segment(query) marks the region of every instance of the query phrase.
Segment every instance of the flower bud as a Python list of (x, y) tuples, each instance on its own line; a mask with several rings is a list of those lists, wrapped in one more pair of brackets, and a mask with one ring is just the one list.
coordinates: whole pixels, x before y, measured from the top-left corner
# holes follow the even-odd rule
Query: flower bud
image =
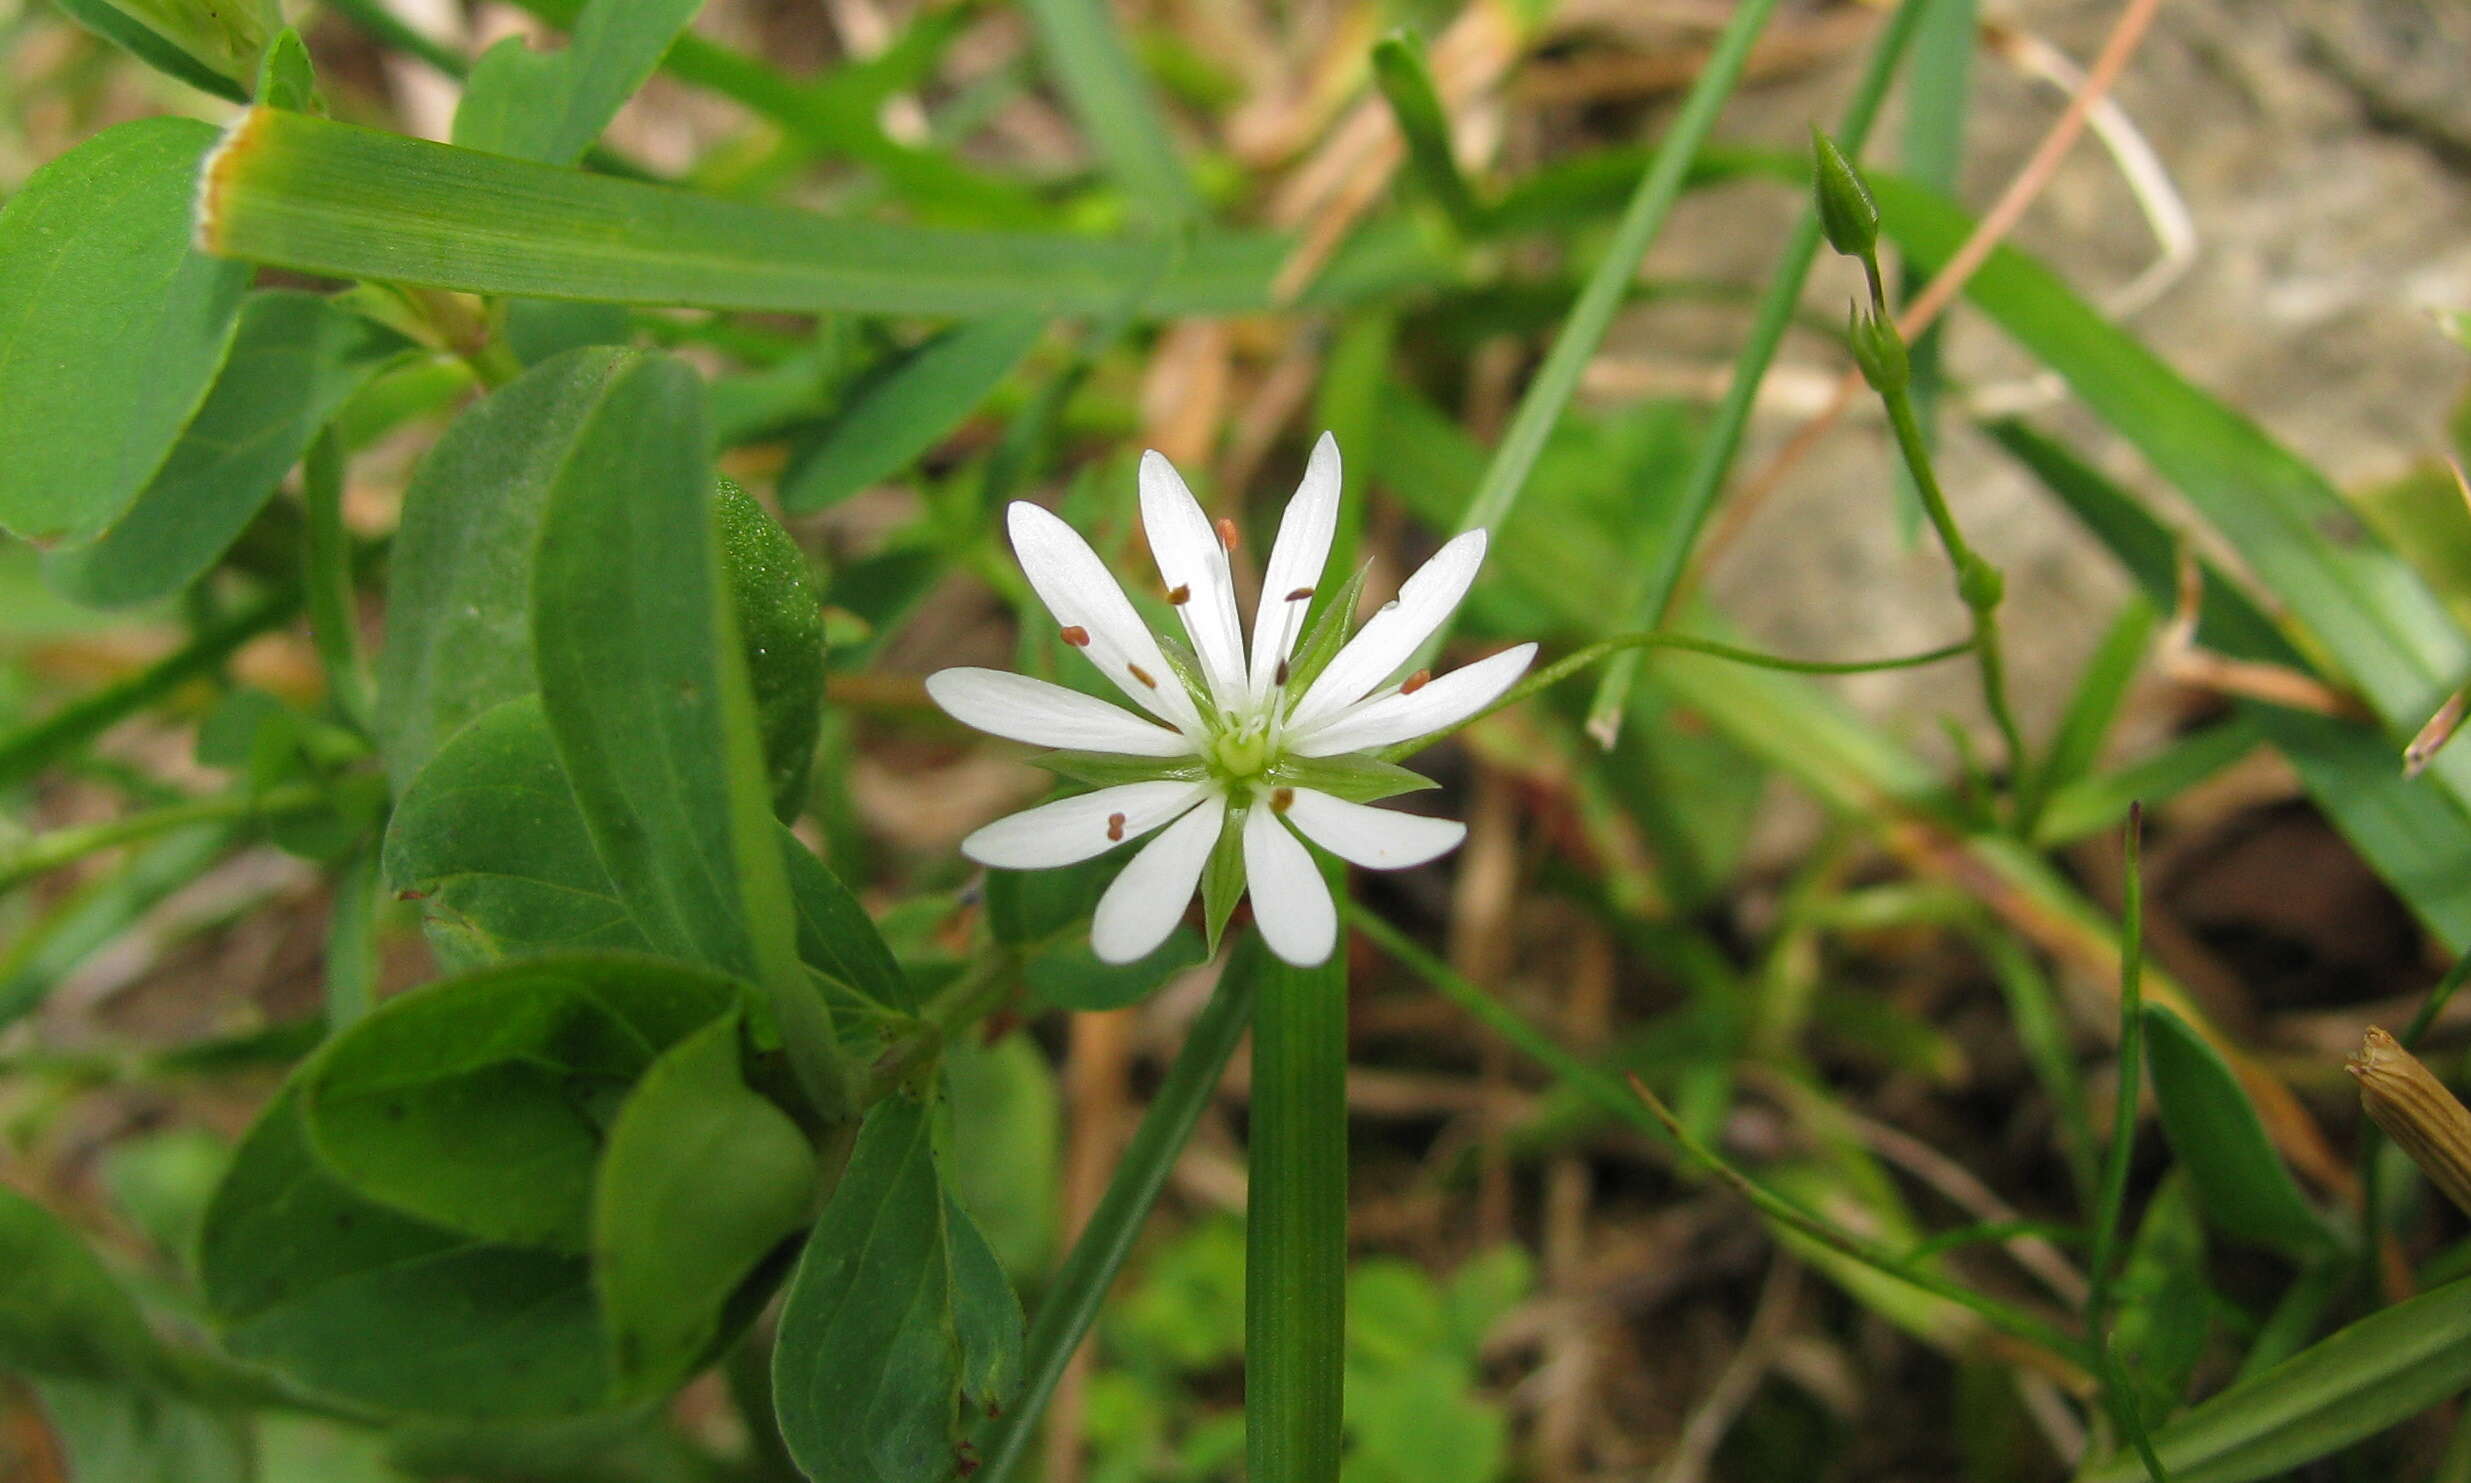
[(1909, 381), (1909, 364), (1906, 346), (1894, 324), (1875, 314), (1849, 309), (1849, 337), (1854, 357), (1869, 385), (1876, 391), (1886, 394), (1904, 391)]
[(1968, 607), (1977, 612), (1988, 612), (1997, 608), (2004, 596), (2004, 576), (1997, 568), (1975, 554), (1968, 552), (1960, 569), (1958, 580), (1959, 595)]
[(1817, 209), (1827, 239), (1835, 251), (1845, 256), (1869, 259), (1875, 251), (1879, 221), (1877, 206), (1862, 176), (1831, 139), (1814, 125), (1812, 129), (1814, 160), (1814, 186)]
[(2349, 1061), (2346, 1068), (2359, 1081), (2363, 1109), (2457, 1206), (2471, 1213), (2471, 1112), (2416, 1058), (2384, 1030), (2372, 1027), (2366, 1032), (2361, 1049)]

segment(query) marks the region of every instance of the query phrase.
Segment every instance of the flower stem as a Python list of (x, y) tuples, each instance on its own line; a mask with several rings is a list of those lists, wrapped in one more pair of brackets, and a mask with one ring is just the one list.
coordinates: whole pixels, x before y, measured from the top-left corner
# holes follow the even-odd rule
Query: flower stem
[(1347, 1135), (1345, 1102), (1346, 976), (1343, 953), (1317, 968), (1303, 969), (1276, 962), (1266, 963), (1254, 1012), (1246, 1273), (1246, 1419), (1248, 1474), (1253, 1483), (1333, 1483), (1338, 1475), (1342, 1415), (1347, 1213)]
[(256, 818), (269, 819), (319, 808), (329, 800), (328, 789), (313, 783), (291, 783), (258, 792), (243, 791), (191, 799), (92, 824), (69, 827), (35, 837), (0, 862), (0, 893), (105, 849), (143, 840), (199, 823)]

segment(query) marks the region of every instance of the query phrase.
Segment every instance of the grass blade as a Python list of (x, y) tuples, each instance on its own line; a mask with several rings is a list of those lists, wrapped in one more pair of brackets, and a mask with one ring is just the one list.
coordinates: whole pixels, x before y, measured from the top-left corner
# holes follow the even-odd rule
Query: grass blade
[(1175, 152), (1172, 132), (1136, 68), (1105, 0), (1027, 0), (1026, 5), (1047, 58), (1082, 128), (1110, 172), (1160, 226), (1177, 226), (1196, 216), (1199, 204), (1189, 177)]

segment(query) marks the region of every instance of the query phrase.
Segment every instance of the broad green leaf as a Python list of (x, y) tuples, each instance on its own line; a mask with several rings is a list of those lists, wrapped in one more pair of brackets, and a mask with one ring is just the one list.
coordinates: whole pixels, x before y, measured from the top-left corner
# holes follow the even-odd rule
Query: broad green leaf
[(766, 989), (781, 1040), (807, 1094), (827, 1117), (848, 1111), (848, 1072), (835, 1045), (831, 1011), (797, 958), (797, 915), (779, 850), (750, 679), (730, 594), (698, 378), (683, 363), (664, 356), (628, 354), (548, 492), (531, 583), (534, 661), (551, 733), (604, 869), (655, 949), (722, 968)]
[(627, 346), (634, 339), (634, 316), (622, 306), (584, 302), (519, 298), (506, 302), (504, 331), (507, 348), (528, 368), (570, 351), (591, 346)]
[(672, 43), (700, 8), (701, 0), (598, 0), (584, 6), (565, 48), (537, 53), (520, 37), (508, 37), (492, 47), (474, 64), (454, 121), (453, 138), (456, 145), (558, 165), (574, 164), (600, 136), (619, 109), (649, 79)]
[(536, 367), (465, 411), (422, 459), (405, 492), (401, 520), (391, 551), (386, 643), (378, 659), (377, 729), (391, 777), (403, 788), (456, 729), (496, 704), (536, 690), (531, 649), (530, 600), (532, 556), (549, 487), (560, 475), (629, 358), (617, 350), (587, 348)]
[[(836, 218), (791, 208), (749, 204), (493, 155), (262, 108), (240, 121), (216, 156), (202, 193), (200, 237), (215, 253), (306, 271), (496, 294), (738, 309), (967, 316), (1106, 312), (1120, 308), (1127, 286), (1155, 277), (1164, 252), (1158, 244), (1050, 234), (971, 232)], [(1264, 308), (1287, 242), (1278, 236), (1211, 233), (1197, 237), (1160, 278), (1148, 306), (1156, 314), (1232, 313)], [(1328, 292), (1363, 291), (1341, 279)]]
[(430, 942), (453, 966), (475, 966), (498, 959), (571, 949), (646, 949), (648, 943), (602, 869), (547, 730), (537, 697), (526, 696), (500, 703), (457, 732), (413, 779), (389, 819), (383, 855), (386, 878), (397, 891), (413, 895)]
[(943, 1057), (952, 1128), (948, 1172), (955, 1201), (977, 1215), (988, 1241), (1008, 1271), (1042, 1272), (1053, 1253), (1062, 1118), (1055, 1074), (1034, 1039), (1015, 1033), (988, 1045), (975, 1036), (954, 1041)]
[(851, 1159), (818, 1223), (790, 1285), (774, 1350), (774, 1400), (782, 1435), (794, 1459), (814, 1483), (940, 1483), (957, 1469), (963, 1396), (982, 1409), (1007, 1399), (985, 1388), (1001, 1381), (1019, 1347), (1018, 1309), (1006, 1321), (992, 1289), (1003, 1280), (975, 1232), (954, 1233), (954, 1208), (937, 1169), (930, 1109), (897, 1094), (870, 1110)]
[(2163, 1183), (2146, 1205), (2125, 1265), (2114, 1285), (2116, 1313), (2109, 1341), (2139, 1405), (2144, 1426), (2157, 1426), (2177, 1409), (2208, 1343), (2214, 1299), (2205, 1279), (2205, 1241), (2187, 1178), (2176, 1174)]
[(330, 1173), (310, 1147), (296, 1088), (286, 1088), (245, 1136), (207, 1214), (200, 1240), (200, 1284), (232, 1354), (264, 1365), (308, 1391), (385, 1411), (486, 1420), (582, 1413), (602, 1405), (610, 1384), (585, 1261), (547, 1252), (486, 1245), (364, 1199)]
[(634, 1083), (667, 1047), (734, 1007), (741, 991), (727, 980), (667, 960), (614, 954), (531, 959), (486, 969), (390, 1000), (342, 1032), (301, 1075), (301, 1111), (319, 1157), (354, 1189), (405, 1214), (489, 1242), (579, 1255), (588, 1247), (594, 1169), (612, 1119)]
[(28, 1198), (0, 1186), (0, 1267), (9, 1277), (0, 1287), (0, 1365), (28, 1375), (139, 1385), (159, 1374), (160, 1349), (133, 1300), (67, 1224)]
[(803, 449), (780, 487), (781, 506), (794, 514), (823, 509), (910, 466), (962, 421), (1018, 366), (1045, 331), (1043, 316), (1007, 313), (947, 330), (889, 361), (853, 387), (814, 443)]
[(946, 1233), (950, 1249), (952, 1327), (960, 1361), (957, 1385), (962, 1402), (984, 1416), (999, 1415), (1021, 1384), (1026, 1324), (1021, 1305), (992, 1246), (957, 1200), (948, 1193), (944, 1201)]
[[(601, 866), (555, 750), (537, 696), (502, 703), (458, 733), (411, 784), (390, 819), (384, 857), (387, 880), (398, 891), (415, 892), (433, 946), (460, 966), (565, 949), (639, 949), (648, 946)], [(800, 955), (881, 1020), (914, 1009), (914, 992), (860, 903), (789, 830), (775, 829), (793, 894)]]
[(740, 1067), (740, 1017), (726, 1013), (679, 1041), (654, 1062), (627, 1096), (609, 1130), (591, 1202), (594, 1275), (612, 1347), (612, 1366), (622, 1390), (648, 1395), (675, 1385), (706, 1358), (723, 1333), (723, 1307), (766, 1255), (803, 1224), (816, 1178), (815, 1153), (788, 1114), (746, 1086)]
[(2303, 1195), (2267, 1135), (2258, 1114), (2225, 1061), (2174, 1012), (2157, 1004), (2144, 1007), (2153, 1081), (2163, 1126), (2180, 1165), (2187, 1171), (2201, 1209), (2214, 1229), (2231, 1240), (2269, 1246), (2295, 1256), (2320, 1255), (2334, 1244), (2330, 1227)]
[(0, 210), (0, 435), (0, 526), (28, 540), (88, 540), (122, 515), (162, 464), (202, 399), (228, 346), (249, 272), (240, 264), (207, 258), (191, 246), (191, 216), (199, 164), (215, 140), (210, 127), (189, 119), (151, 118), (114, 126), (46, 164)]
[(1143, 1000), (1175, 974), (1208, 960), (1201, 935), (1179, 927), (1153, 952), (1128, 964), (1101, 963), (1084, 936), (1073, 936), (1036, 954), (1024, 965), (1023, 976), (1035, 1004), (1078, 1012), (1117, 1009)]
[[(2238, 1483), (2286, 1476), (2313, 1459), (2329, 1456), (2471, 1387), (2471, 1279), (2465, 1279), (2384, 1309), (2347, 1327), (2261, 1375), (2234, 1385), (2150, 1434), (2158, 1456), (2174, 1483)], [(2133, 1483), (2148, 1476), (2133, 1452), (2123, 1451), (2079, 1472), (2076, 1483)]]
[(985, 887), (989, 928), (998, 941), (1019, 946), (1042, 942), (1087, 917), (1131, 850), (1129, 842), (1089, 861), (1051, 870), (989, 870)]
[(70, 1477), (77, 1483), (251, 1483), (255, 1476), (246, 1439), (235, 1416), (166, 1393), (64, 1378), (49, 1378), (36, 1381), (34, 1392), (61, 1444)]
[(61, 592), (93, 607), (121, 607), (170, 596), (206, 572), (246, 527), (341, 404), (409, 346), (391, 331), (313, 294), (276, 290), (252, 294), (242, 305), (230, 350), (205, 401), (135, 503), (93, 544), (51, 557), (45, 574)]
[(273, 5), (257, 0), (56, 0), (63, 12), (152, 67), (180, 81), (233, 102), (247, 103), (259, 56), (282, 23)]
[(820, 604), (803, 552), (782, 527), (732, 480), (719, 478), (716, 499), (723, 567), (753, 695), (757, 730), (775, 812), (785, 820), (801, 812), (820, 729), (824, 695), (824, 636)]

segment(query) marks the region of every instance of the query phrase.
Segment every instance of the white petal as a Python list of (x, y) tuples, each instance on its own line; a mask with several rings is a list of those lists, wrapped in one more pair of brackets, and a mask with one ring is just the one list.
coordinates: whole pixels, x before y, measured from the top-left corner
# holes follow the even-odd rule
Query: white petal
[(1247, 816), (1243, 841), (1248, 883), (1257, 928), (1272, 951), (1287, 963), (1308, 968), (1328, 959), (1336, 943), (1336, 918), (1332, 899), (1318, 867), (1307, 850), (1266, 805), (1256, 805)]
[(1296, 789), (1285, 815), (1288, 822), (1315, 844), (1346, 861), (1372, 869), (1404, 869), (1429, 862), (1457, 846), (1467, 833), (1463, 823), (1367, 806), (1313, 790)]
[(1482, 710), (1516, 682), (1533, 660), (1538, 646), (1529, 643), (1506, 650), (1431, 680), (1411, 694), (1393, 691), (1342, 711), (1308, 734), (1289, 737), (1288, 749), (1305, 757), (1330, 756), (1403, 742), (1441, 730)]
[(1052, 802), (996, 820), (971, 834), (961, 843), (962, 854), (982, 865), (1017, 870), (1055, 868), (1094, 858), (1123, 841), (1140, 837), (1186, 811), (1208, 791), (1208, 785), (1198, 781), (1159, 780), (1120, 785)]
[(1204, 867), (1224, 825), (1226, 810), (1221, 800), (1212, 797), (1183, 816), (1137, 853), (1102, 896), (1094, 915), (1091, 938), (1094, 954), (1107, 963), (1129, 963), (1155, 950), (1179, 923), (1198, 885)]
[(1403, 584), (1396, 599), (1370, 618), (1323, 670), (1292, 713), (1290, 727), (1301, 731), (1323, 722), (1388, 679), (1442, 623), (1465, 596), (1481, 564), (1486, 547), (1486, 532), (1476, 529), (1452, 539)]
[(1298, 592), (1310, 593), (1321, 579), (1334, 536), (1342, 486), (1340, 455), (1334, 438), (1326, 431), (1315, 445), (1300, 485), (1285, 509), (1267, 568), (1252, 630), (1250, 684), (1254, 697), (1267, 696), (1278, 665), (1292, 655), (1310, 599), (1291, 599)]
[(1139, 470), (1142, 523), (1169, 594), (1183, 589), (1187, 599), (1176, 606), (1214, 695), (1224, 707), (1241, 706), (1247, 693), (1242, 645), (1228, 555), (1215, 529), (1172, 464), (1155, 450), (1145, 453)]
[(1028, 580), (1061, 626), (1081, 630), (1089, 642), (1079, 647), (1092, 661), (1138, 705), (1179, 728), (1198, 735), (1201, 723), (1188, 695), (1165, 660), (1154, 637), (1087, 542), (1060, 519), (1040, 506), (1018, 500), (1009, 507), (1008, 522), (1016, 556)]
[(993, 669), (962, 667), (938, 671), (924, 681), (930, 697), (948, 714), (967, 725), (990, 734), (1042, 746), (1161, 758), (1193, 754), (1195, 745), (1181, 732), (1168, 730), (1108, 702), (1031, 677)]

